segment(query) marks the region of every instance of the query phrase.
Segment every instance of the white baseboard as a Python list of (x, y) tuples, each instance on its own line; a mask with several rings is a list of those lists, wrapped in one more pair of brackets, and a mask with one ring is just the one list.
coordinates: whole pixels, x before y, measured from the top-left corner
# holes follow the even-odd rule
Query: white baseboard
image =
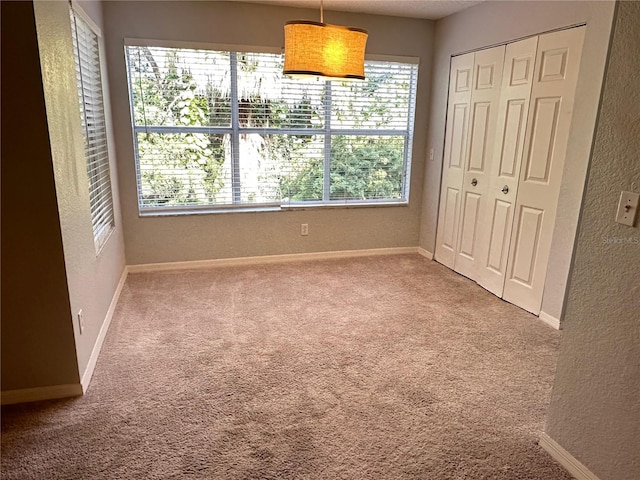
[(599, 480), (597, 476), (593, 473), (549, 436), (543, 432), (540, 436), (539, 445), (546, 451), (572, 475), (578, 480)]
[(2, 405), (30, 402), (70, 397), (79, 396), (83, 395), (87, 391), (101, 349), (113, 316), (114, 311), (127, 276), (127, 268), (125, 267), (107, 312), (84, 373), (80, 384), (69, 384), (4, 391), (1, 394), (1, 401)]
[(417, 250), (419, 254), (426, 258), (430, 260), (433, 260), (433, 253), (426, 250), (419, 246)]
[(418, 252), (417, 247), (397, 247), (393, 248), (387, 248), (322, 252), (276, 255), (248, 257), (244, 257), (191, 261), (160, 263), (129, 265), (127, 268), (129, 273), (197, 269), (217, 267), (276, 263), (343, 258), (370, 256), (385, 255), (408, 254)]
[(560, 320), (546, 313), (547, 312), (540, 311), (539, 315), (539, 319), (553, 328), (557, 330), (560, 330)]
[(42, 387), (3, 391), (1, 393), (1, 404), (4, 405), (55, 399), (79, 396), (83, 395), (83, 388), (81, 384), (66, 384), (62, 385), (57, 385)]
[(118, 301), (128, 273), (128, 268), (125, 267), (111, 301), (92, 351), (86, 368), (82, 376), (81, 382), (83, 394), (87, 391), (96, 365), (98, 357), (102, 347), (114, 313)]

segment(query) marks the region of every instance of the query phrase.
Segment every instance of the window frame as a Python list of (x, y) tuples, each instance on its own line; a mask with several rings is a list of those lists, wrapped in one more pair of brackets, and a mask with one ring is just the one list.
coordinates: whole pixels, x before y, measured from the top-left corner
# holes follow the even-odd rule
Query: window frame
[[(304, 128), (304, 135), (320, 135), (324, 137), (323, 174), (323, 200), (282, 201), (267, 203), (235, 203), (240, 196), (240, 180), (238, 172), (240, 163), (239, 152), (239, 134), (285, 135), (301, 133), (300, 129), (249, 127), (239, 127), (238, 115), (237, 89), (233, 86), (237, 79), (237, 55), (242, 53), (273, 54), (283, 55), (283, 49), (270, 47), (132, 38), (124, 37), (124, 49), (134, 153), (138, 216), (167, 216), (180, 215), (294, 210), (314, 208), (390, 207), (409, 206), (410, 187), (417, 93), (417, 77), (420, 57), (367, 54), (364, 61), (394, 62), (414, 65), (411, 74), (406, 130), (380, 129), (331, 129), (331, 80), (324, 81), (329, 97), (329, 108), (325, 108), (323, 128)], [(160, 126), (136, 125), (134, 110), (134, 92), (128, 47), (154, 47), (174, 49), (191, 49), (229, 52), (231, 71), (231, 127)], [(150, 206), (141, 206), (142, 188), (139, 154), (138, 135), (140, 133), (196, 133), (229, 135), (232, 143), (231, 151), (233, 203), (221, 204)], [(350, 199), (330, 200), (331, 140), (333, 136), (357, 136), (404, 136), (403, 161), (403, 176), (400, 199)]]
[[(111, 174), (111, 155), (109, 145), (109, 136), (104, 94), (104, 80), (103, 43), (101, 30), (85, 11), (73, 0), (70, 4), (70, 15), (74, 68), (83, 141), (88, 185), (88, 196), (95, 252), (99, 256), (115, 229), (115, 212)], [(104, 139), (91, 141), (92, 134), (97, 137), (96, 130), (90, 130), (88, 126), (86, 95), (84, 87), (84, 82), (93, 80), (98, 82), (101, 111), (99, 120), (103, 122)], [(83, 75), (83, 63), (79, 52), (80, 48), (77, 19), (85, 23), (91, 33), (95, 35), (96, 57), (90, 60), (97, 65), (97, 71), (88, 72), (92, 78), (88, 78)], [(101, 158), (98, 153), (89, 153), (93, 150), (99, 153), (101, 148), (105, 155)]]

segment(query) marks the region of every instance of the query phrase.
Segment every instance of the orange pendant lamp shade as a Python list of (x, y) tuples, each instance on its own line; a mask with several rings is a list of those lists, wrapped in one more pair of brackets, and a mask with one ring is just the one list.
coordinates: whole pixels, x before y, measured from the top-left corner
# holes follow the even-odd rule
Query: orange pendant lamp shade
[(285, 51), (284, 74), (292, 76), (317, 76), (346, 79), (364, 79), (364, 59), (366, 43), (368, 35), (365, 30), (310, 21), (292, 21), (286, 23), (284, 28), (285, 38)]

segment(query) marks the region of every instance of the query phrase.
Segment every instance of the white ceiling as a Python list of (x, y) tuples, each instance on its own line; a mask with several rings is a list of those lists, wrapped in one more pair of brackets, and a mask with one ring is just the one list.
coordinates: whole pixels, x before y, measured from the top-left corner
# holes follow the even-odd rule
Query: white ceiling
[[(324, 10), (364, 13), (428, 19), (438, 19), (480, 3), (485, 0), (324, 0)], [(316, 9), (320, 9), (320, 0), (233, 0), (256, 3)]]

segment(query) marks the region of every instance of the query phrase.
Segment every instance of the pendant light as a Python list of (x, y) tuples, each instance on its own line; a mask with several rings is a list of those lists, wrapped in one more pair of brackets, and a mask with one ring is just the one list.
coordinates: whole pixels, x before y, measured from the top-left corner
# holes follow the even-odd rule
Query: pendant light
[(320, 1), (320, 22), (308, 21), (289, 21), (284, 25), (285, 41), (285, 49), (284, 74), (294, 77), (323, 77), (345, 79), (357, 79), (364, 80), (364, 56), (368, 33), (362, 29), (328, 24), (324, 24), (323, 11), (323, 0)]

